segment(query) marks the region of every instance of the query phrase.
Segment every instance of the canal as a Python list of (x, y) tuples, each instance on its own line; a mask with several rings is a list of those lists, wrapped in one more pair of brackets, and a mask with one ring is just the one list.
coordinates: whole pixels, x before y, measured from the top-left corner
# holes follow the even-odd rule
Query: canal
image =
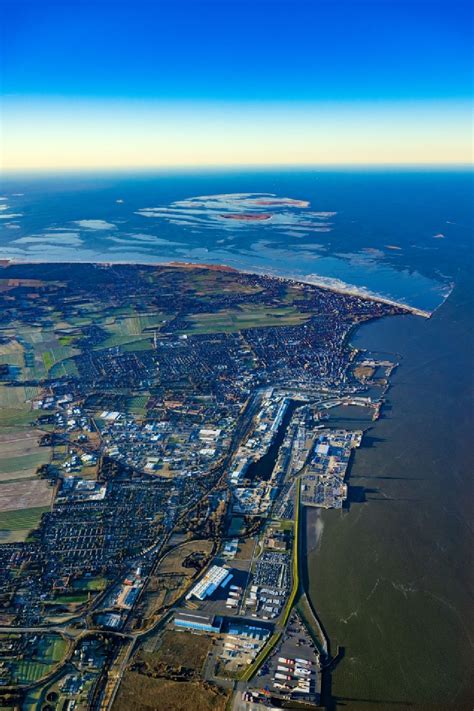
[(295, 410), (300, 404), (294, 401), (290, 400), (276, 435), (266, 454), (256, 461), (251, 463), (248, 468), (245, 477), (252, 482), (257, 481), (268, 481), (271, 476), (277, 460), (279, 450), (282, 444), (288, 427)]

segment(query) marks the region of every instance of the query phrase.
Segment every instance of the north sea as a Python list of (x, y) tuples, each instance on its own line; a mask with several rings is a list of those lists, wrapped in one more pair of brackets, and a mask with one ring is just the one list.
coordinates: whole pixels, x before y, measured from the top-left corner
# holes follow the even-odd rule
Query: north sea
[(472, 172), (461, 170), (287, 170), (164, 172), (160, 174), (13, 176), (5, 181), (0, 198), (0, 258), (20, 261), (163, 262), (172, 261), (220, 264), (367, 292), (431, 313), (430, 319), (408, 314), (367, 323), (351, 335), (352, 346), (392, 355), (399, 364), (392, 377), (381, 419), (372, 423), (352, 463), (349, 480), (349, 505), (343, 511), (307, 512), (307, 578), (310, 597), (339, 660), (326, 681), (325, 697), (329, 709), (471, 709), (474, 705), (474, 689), (471, 674), (474, 633), (472, 614), (473, 406)]
[(472, 363), (474, 318), (472, 285), (467, 274), (460, 275), (456, 288), (440, 309), (428, 320), (409, 315), (371, 322), (358, 329), (351, 340), (354, 347), (392, 354), (400, 364), (392, 377), (383, 416), (371, 426), (350, 470), (350, 506), (345, 510), (307, 513), (307, 560), (310, 596), (331, 641), (331, 653), (340, 652), (340, 661), (328, 678), (326, 700), (330, 709), (471, 709), (473, 701), (472, 655), (474, 638), (472, 596), (473, 570), (473, 467), (474, 395)]

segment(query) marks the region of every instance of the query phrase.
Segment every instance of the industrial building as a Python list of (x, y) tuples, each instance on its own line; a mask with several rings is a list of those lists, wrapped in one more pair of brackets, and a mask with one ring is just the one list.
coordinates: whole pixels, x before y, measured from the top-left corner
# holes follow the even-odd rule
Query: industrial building
[(174, 619), (175, 626), (180, 628), (198, 631), (215, 633), (219, 633), (221, 630), (223, 622), (223, 618), (219, 616), (210, 616), (191, 614), (184, 612), (178, 612)]
[(213, 565), (195, 586), (191, 590), (186, 596), (186, 600), (194, 596), (201, 601), (208, 597), (220, 586), (225, 587), (232, 578), (233, 576), (227, 568), (221, 566)]

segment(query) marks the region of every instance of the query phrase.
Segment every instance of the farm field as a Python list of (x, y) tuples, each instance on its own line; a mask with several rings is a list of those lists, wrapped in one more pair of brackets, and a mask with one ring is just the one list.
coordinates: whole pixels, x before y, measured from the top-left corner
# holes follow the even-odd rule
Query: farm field
[(15, 340), (11, 340), (6, 343), (0, 344), (0, 364), (9, 364), (20, 368), (23, 364), (23, 348), (19, 342)]
[(0, 431), (0, 480), (34, 475), (37, 467), (49, 461), (51, 452), (49, 447), (40, 447), (38, 442), (42, 433), (36, 430), (29, 429), (25, 430), (16, 428), (2, 428)]
[(7, 331), (4, 335), (10, 339), (7, 343), (0, 345), (0, 363), (7, 363), (17, 368), (17, 381), (21, 382), (27, 380), (46, 378), (50, 370), (54, 365), (79, 353), (73, 346), (73, 339), (65, 340), (60, 327), (68, 324), (56, 324), (55, 329), (33, 326), (27, 326), (20, 323), (15, 325), (14, 329)]
[(251, 284), (240, 281), (236, 278), (231, 278), (235, 276), (228, 272), (224, 272), (208, 270), (202, 271), (195, 269), (190, 271), (187, 276), (189, 284), (195, 289), (197, 294), (202, 298), (217, 293), (256, 294), (261, 292), (262, 288), (255, 284)]
[(9, 474), (9, 478), (13, 478), (21, 473), (26, 472), (32, 476), (35, 472), (37, 467), (49, 461), (49, 453), (47, 448), (39, 449), (35, 452), (11, 456), (5, 455), (0, 446), (0, 475), (5, 474)]
[(0, 486), (3, 484), (8, 483), (10, 484), (21, 481), (28, 481), (33, 480), (37, 477), (27, 469), (14, 472), (8, 473), (10, 472), (0, 473)]
[[(12, 429), (25, 428), (25, 429), (41, 415), (44, 414), (44, 411), (31, 411), (27, 405), (20, 408), (4, 407), (1, 404), (1, 392), (0, 395), (0, 427), (4, 432), (7, 428)], [(0, 392), (2, 387), (0, 386)]]
[(153, 348), (153, 339), (150, 337), (146, 338), (141, 338), (138, 340), (134, 340), (130, 342), (123, 344), (122, 349), (125, 352), (130, 352), (150, 350)]
[(71, 358), (67, 358), (55, 363), (50, 367), (49, 373), (50, 377), (57, 378), (62, 377), (75, 376), (79, 375), (77, 367), (73, 359)]
[(36, 507), (0, 511), (0, 539), (2, 543), (9, 542), (13, 540), (25, 540), (29, 532), (37, 526), (41, 518), (42, 514), (49, 510), (49, 506), (34, 506)]
[(0, 408), (5, 409), (17, 409), (22, 410), (31, 409), (30, 401), (39, 393), (39, 388), (30, 386), (24, 386), (20, 384), (13, 386), (0, 385)]
[(95, 347), (96, 350), (118, 346), (130, 345), (130, 350), (133, 350), (132, 343), (141, 343), (135, 347), (140, 350), (144, 350), (151, 347), (153, 335), (153, 330), (159, 331), (165, 321), (170, 319), (170, 315), (163, 312), (155, 312), (148, 314), (135, 314), (121, 315), (113, 317), (108, 317), (99, 325), (110, 335), (104, 340)]
[[(51, 451), (49, 447), (39, 447), (38, 442), (39, 432), (35, 430), (23, 430), (16, 428), (3, 428), (0, 438), (0, 512), (8, 512), (26, 510), (49, 506), (52, 500), (53, 490), (47, 481), (35, 477), (36, 470), (41, 465), (50, 461)], [(0, 528), (15, 530), (30, 529), (29, 525), (9, 525), (1, 524)]]
[(44, 480), (35, 477), (35, 472), (39, 466), (50, 461), (51, 451), (49, 447), (39, 447), (38, 440), (40, 433), (36, 430), (22, 429), (19, 425), (22, 421), (27, 422), (28, 416), (39, 414), (20, 410), (10, 411), (9, 422), (16, 421), (16, 427), (2, 427), (0, 437), (0, 538), (2, 543), (24, 541), (31, 530), (37, 526), (44, 511), (49, 510), (53, 494), (53, 488)]
[(189, 334), (200, 334), (224, 332), (235, 332), (245, 329), (274, 326), (300, 325), (309, 319), (309, 314), (302, 313), (292, 306), (273, 308), (255, 305), (236, 310), (228, 309), (211, 313), (201, 313), (189, 316), (189, 320), (192, 324), (190, 328), (183, 329), (182, 333)]

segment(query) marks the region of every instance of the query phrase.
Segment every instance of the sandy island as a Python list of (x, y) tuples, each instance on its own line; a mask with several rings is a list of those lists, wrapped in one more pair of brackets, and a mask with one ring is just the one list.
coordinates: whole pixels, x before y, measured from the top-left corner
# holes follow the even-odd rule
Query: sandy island
[(263, 199), (255, 200), (254, 204), (264, 206), (287, 206), (305, 208), (310, 206), (310, 202), (305, 200), (301, 200), (288, 198), (276, 198), (274, 199), (268, 198)]
[(225, 219), (228, 219), (242, 221), (263, 221), (271, 219), (272, 215), (268, 213), (258, 213), (254, 214), (250, 213), (232, 213), (230, 214), (220, 214), (219, 216)]

